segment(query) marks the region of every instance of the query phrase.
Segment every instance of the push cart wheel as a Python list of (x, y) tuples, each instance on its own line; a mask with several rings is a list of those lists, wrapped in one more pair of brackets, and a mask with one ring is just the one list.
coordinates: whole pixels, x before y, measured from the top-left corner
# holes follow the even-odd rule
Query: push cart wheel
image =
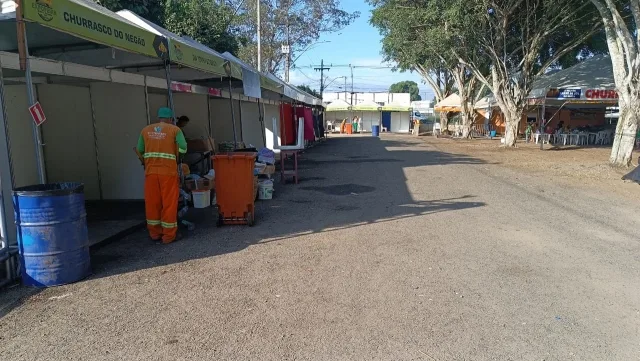
[(246, 214), (245, 212), (247, 223), (248, 226), (251, 227), (254, 225), (254, 221), (253, 214), (252, 212), (247, 212)]

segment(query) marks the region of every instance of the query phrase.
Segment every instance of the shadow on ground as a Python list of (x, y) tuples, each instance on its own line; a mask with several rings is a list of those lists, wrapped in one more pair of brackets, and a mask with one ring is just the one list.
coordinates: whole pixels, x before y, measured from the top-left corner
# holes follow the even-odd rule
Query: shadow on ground
[[(407, 169), (420, 167), (420, 171), (428, 172), (430, 166), (444, 166), (462, 164), (483, 164), (483, 160), (438, 151), (418, 140), (388, 135), (382, 138), (370, 137), (334, 137), (306, 151), (299, 159), (301, 181), (298, 185), (277, 183), (273, 200), (256, 202), (256, 223), (255, 227), (237, 226), (228, 226), (217, 228), (212, 210), (194, 210), (189, 216), (199, 227), (183, 240), (166, 246), (153, 244), (148, 239), (146, 232), (140, 231), (121, 240), (92, 251), (93, 278), (98, 278), (240, 251), (248, 247), (274, 242), (288, 242), (302, 235), (326, 232), (338, 234), (342, 230), (413, 217), (433, 216), (437, 214), (484, 206), (482, 202), (474, 202), (473, 194), (449, 199), (416, 199), (415, 192), (410, 192), (405, 173)], [(428, 198), (426, 189), (419, 197)], [(10, 292), (24, 292), (19, 289)]]

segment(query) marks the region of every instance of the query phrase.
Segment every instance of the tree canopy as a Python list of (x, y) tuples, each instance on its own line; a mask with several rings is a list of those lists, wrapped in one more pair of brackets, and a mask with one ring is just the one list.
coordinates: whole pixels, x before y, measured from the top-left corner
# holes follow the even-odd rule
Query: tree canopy
[(413, 81), (402, 81), (397, 83), (392, 84), (389, 89), (389, 92), (394, 93), (410, 93), (411, 101), (416, 101), (423, 100), (419, 94), (419, 88), (417, 83)]
[(307, 85), (298, 85), (297, 88), (308, 93), (309, 94), (314, 96), (318, 98), (321, 98), (321, 96), (319, 92), (314, 89), (313, 89)]
[(236, 15), (234, 14), (233, 9), (217, 0), (101, 0), (97, 2), (111, 11), (129, 10), (144, 18), (181, 36), (187, 36), (219, 52), (227, 51), (235, 55), (238, 54), (241, 44), (247, 42), (238, 34), (234, 24)]

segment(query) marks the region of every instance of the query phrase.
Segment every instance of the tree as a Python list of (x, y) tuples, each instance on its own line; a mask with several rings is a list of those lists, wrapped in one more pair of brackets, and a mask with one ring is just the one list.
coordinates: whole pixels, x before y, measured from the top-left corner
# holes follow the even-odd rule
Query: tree
[(423, 100), (419, 94), (419, 88), (417, 83), (413, 81), (403, 81), (391, 85), (388, 92), (395, 93), (410, 93), (410, 101), (418, 101)]
[(229, 25), (233, 22), (233, 13), (230, 7), (218, 4), (215, 0), (167, 0), (164, 9), (164, 27), (170, 31), (182, 36), (186, 35), (207, 46), (212, 49), (222, 53), (227, 51), (233, 54), (238, 54), (240, 43), (237, 37), (232, 33)]
[[(286, 56), (281, 50), (281, 45), (290, 44), (290, 57), (295, 59), (295, 54), (304, 51), (320, 38), (321, 34), (339, 31), (349, 24), (359, 16), (359, 12), (348, 12), (342, 9), (339, 0), (261, 0), (261, 52), (262, 70), (275, 73), (282, 69)], [(241, 37), (248, 40), (241, 45), (239, 55), (241, 59), (250, 64), (257, 66), (257, 48), (256, 35), (257, 31), (256, 10), (257, 1), (253, 0), (227, 0), (238, 16), (235, 23)]]
[(297, 88), (307, 93), (316, 97), (317, 98), (321, 99), (320, 93), (314, 89), (313, 89), (306, 85), (298, 85)]
[[(612, 61), (614, 77), (619, 99), (620, 116), (617, 126), (610, 158), (610, 164), (617, 166), (627, 167), (631, 165), (633, 148), (640, 117), (640, 35), (638, 31), (640, 27), (640, 1), (590, 0), (600, 15), (605, 31), (610, 56)], [(639, 172), (635, 172), (636, 178)]]
[[(426, 46), (418, 46), (417, 41), (423, 37), (416, 34), (408, 25), (419, 24), (421, 20), (416, 10), (420, 4), (409, 6), (403, 3), (399, 7), (396, 0), (367, 0), (374, 8), (370, 22), (374, 26), (379, 29), (380, 33), (383, 37), (382, 44), (382, 53), (386, 61), (396, 62), (397, 66), (394, 70), (405, 71), (415, 71), (420, 75), (425, 83), (429, 84), (435, 95), (435, 100), (434, 104), (444, 99), (453, 93), (454, 87), (454, 80), (449, 71), (438, 56)], [(446, 131), (450, 114), (441, 112), (440, 121), (442, 130)]]
[(490, 75), (483, 74), (483, 67), (465, 53), (457, 53), (460, 62), (473, 72), (492, 92), (505, 118), (506, 127), (505, 138), (505, 145), (511, 147), (515, 146), (519, 124), (534, 82), (538, 78), (551, 66), (577, 62), (576, 51), (585, 51), (585, 43), (602, 28), (602, 24), (597, 20), (596, 11), (583, 0), (453, 0), (448, 3), (448, 10), (454, 10), (460, 16), (456, 19), (449, 17), (447, 26), (468, 44), (476, 44), (490, 61)]
[(99, 0), (101, 5), (112, 11), (129, 10), (146, 19), (178, 35), (190, 37), (203, 44), (219, 52), (227, 51), (237, 55), (242, 39), (236, 36), (232, 24), (236, 15), (230, 7), (223, 4), (216, 0)]
[[(400, 0), (368, 0), (375, 7), (371, 23), (378, 28), (383, 36), (383, 52), (388, 60), (396, 61), (401, 70), (416, 70), (433, 89), (438, 102), (448, 97), (456, 87), (461, 99), (462, 127), (463, 136), (468, 138), (474, 117), (473, 105), (479, 90), (477, 78), (474, 73), (461, 64), (452, 49), (457, 46), (459, 52), (474, 53), (472, 59), (487, 59), (477, 51), (472, 41), (466, 44), (460, 40), (454, 32), (450, 31), (446, 25), (448, 16), (460, 16), (447, 10), (448, 2), (441, 0), (404, 1)], [(442, 129), (446, 130), (450, 113), (444, 112), (440, 116)]]

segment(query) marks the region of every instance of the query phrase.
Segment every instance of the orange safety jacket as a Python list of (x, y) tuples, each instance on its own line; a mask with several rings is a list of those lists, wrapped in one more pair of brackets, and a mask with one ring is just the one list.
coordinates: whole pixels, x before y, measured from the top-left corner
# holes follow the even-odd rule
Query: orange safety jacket
[(137, 149), (143, 156), (145, 167), (145, 175), (154, 174), (173, 176), (178, 174), (177, 165), (177, 159), (180, 153), (186, 153), (187, 149), (187, 144), (184, 136), (180, 128), (174, 125), (162, 122), (149, 125), (142, 129), (138, 142)]

